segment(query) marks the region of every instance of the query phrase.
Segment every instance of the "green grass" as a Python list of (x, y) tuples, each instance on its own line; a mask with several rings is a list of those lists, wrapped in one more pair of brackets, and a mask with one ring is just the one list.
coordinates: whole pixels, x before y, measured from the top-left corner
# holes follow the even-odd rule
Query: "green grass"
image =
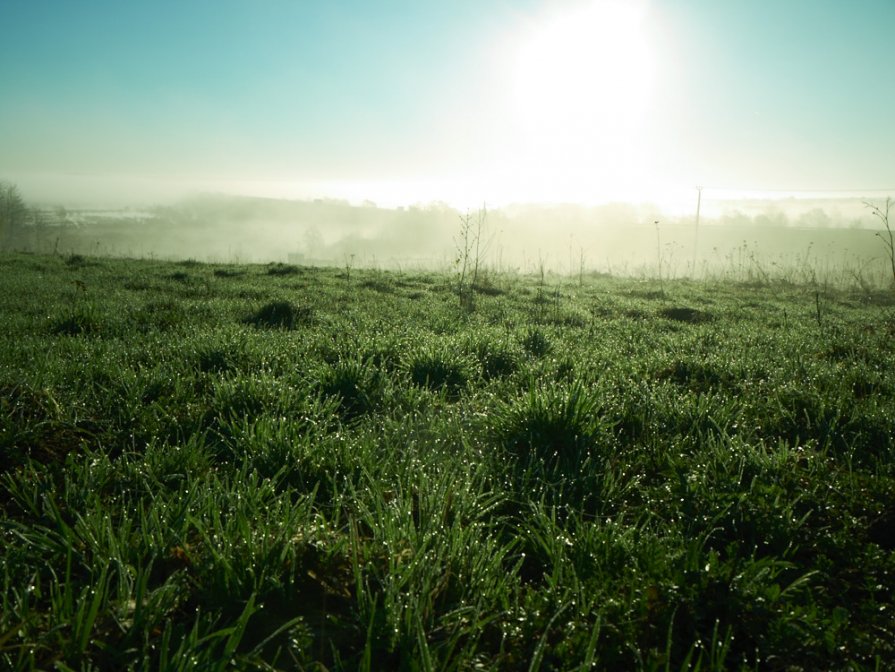
[(341, 270), (6, 254), (0, 257), (0, 625), (0, 668), (15, 670), (223, 669), (346, 670), (883, 670), (895, 664), (895, 311), (883, 295), (781, 283), (639, 281), (602, 276), (541, 286), (539, 278), (491, 274), (473, 309), (461, 305), (447, 274), (353, 270), (350, 284)]

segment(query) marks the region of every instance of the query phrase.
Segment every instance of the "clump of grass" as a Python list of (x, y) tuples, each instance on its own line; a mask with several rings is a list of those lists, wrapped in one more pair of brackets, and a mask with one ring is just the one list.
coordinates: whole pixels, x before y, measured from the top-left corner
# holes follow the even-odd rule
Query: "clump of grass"
[(210, 414), (217, 418), (223, 420), (238, 418), (255, 418), (266, 413), (281, 415), (290, 413), (295, 401), (297, 392), (294, 388), (280, 380), (263, 374), (222, 379), (215, 383), (211, 399)]
[(366, 341), (358, 347), (361, 359), (367, 361), (373, 366), (385, 372), (390, 373), (399, 369), (401, 365), (402, 351), (400, 344), (397, 338), (374, 338)]
[[(28, 459), (44, 465), (64, 463), (69, 454), (78, 452), (88, 440), (95, 438), (98, 427), (91, 417), (71, 417), (61, 391), (20, 383), (6, 384), (0, 383), (0, 474), (20, 466)], [(0, 511), (4, 501), (0, 496)]]
[(521, 339), (521, 345), (528, 353), (536, 357), (541, 357), (549, 353), (552, 349), (552, 343), (546, 334), (539, 328), (535, 327), (529, 329)]
[(555, 380), (559, 382), (564, 381), (570, 383), (574, 382), (576, 375), (576, 367), (574, 361), (567, 357), (563, 357), (557, 364), (554, 376)]
[(244, 271), (227, 268), (218, 268), (213, 271), (213, 276), (220, 278), (229, 278), (238, 277), (244, 275)]
[(394, 293), (396, 289), (395, 284), (386, 279), (376, 277), (362, 280), (358, 285), (362, 288), (370, 289), (379, 293), (388, 294)]
[(489, 278), (485, 278), (483, 277), (476, 283), (472, 285), (472, 288), (476, 293), (491, 297), (504, 295), (506, 291), (499, 287), (493, 284)]
[(206, 346), (198, 349), (195, 354), (195, 359), (197, 367), (201, 372), (208, 373), (223, 373), (235, 370), (239, 367), (239, 363), (240, 358), (237, 353), (230, 349), (220, 347)]
[(510, 375), (518, 369), (520, 359), (518, 349), (514, 347), (507, 341), (486, 336), (475, 337), (467, 344), (466, 350), (478, 361), (485, 379), (491, 379)]
[(53, 324), (52, 330), (56, 335), (77, 336), (96, 336), (102, 334), (106, 329), (106, 325), (98, 309), (91, 304), (86, 303), (74, 307)]
[(320, 378), (319, 389), (323, 394), (334, 397), (338, 400), (340, 416), (349, 420), (374, 411), (381, 406), (385, 387), (385, 379), (381, 372), (368, 361), (356, 359), (343, 359), (325, 368)]
[(582, 315), (576, 312), (562, 311), (558, 311), (544, 319), (544, 322), (558, 326), (576, 328), (582, 328), (588, 325), (587, 319)]
[(685, 387), (695, 392), (705, 392), (728, 385), (734, 385), (730, 375), (726, 372), (711, 364), (684, 360), (676, 360), (675, 362), (657, 372), (656, 378), (660, 380), (669, 380), (680, 386)]
[(46, 429), (54, 425), (54, 420), (59, 414), (58, 404), (48, 390), (40, 390), (23, 383), (0, 383), (0, 473), (12, 468), (22, 463), (35, 444), (45, 445)]
[(669, 307), (659, 311), (659, 315), (666, 319), (674, 321), (695, 324), (708, 322), (713, 319), (711, 313), (688, 307)]
[(565, 387), (540, 387), (532, 384), (527, 393), (519, 399), (505, 403), (495, 411), (493, 429), (497, 441), (509, 454), (524, 464), (538, 462), (551, 467), (559, 467), (564, 471), (577, 469), (588, 459), (605, 450), (611, 437), (609, 430), (612, 424), (602, 416), (599, 401), (593, 390), (576, 381)]
[(313, 310), (307, 306), (298, 306), (286, 301), (275, 301), (266, 304), (245, 319), (246, 323), (259, 328), (282, 329), (292, 330), (299, 326), (310, 324), (313, 320)]
[(418, 349), (410, 355), (408, 366), (411, 379), (416, 385), (437, 390), (445, 390), (450, 396), (456, 396), (467, 384), (473, 377), (473, 364), (466, 356), (447, 347), (439, 347), (430, 346)]
[(58, 406), (48, 390), (37, 390), (25, 383), (0, 383), (0, 418), (12, 420), (33, 419), (45, 419), (55, 406), (58, 411)]
[(132, 318), (139, 330), (145, 332), (155, 329), (162, 331), (173, 329), (184, 324), (187, 320), (187, 313), (182, 304), (172, 300), (164, 299), (149, 302), (135, 312)]
[(267, 275), (276, 276), (286, 276), (298, 274), (300, 271), (299, 267), (293, 265), (280, 263), (276, 263), (269, 266), (267, 270)]
[(256, 348), (251, 347), (252, 342), (245, 332), (221, 332), (207, 336), (200, 334), (193, 340), (187, 343), (187, 350), (190, 360), (200, 372), (221, 374), (238, 372), (247, 373), (263, 368), (261, 364), (263, 357)]
[(645, 290), (632, 290), (628, 292), (629, 295), (635, 297), (647, 300), (656, 301), (664, 300), (668, 298), (667, 294), (663, 289), (657, 290)]

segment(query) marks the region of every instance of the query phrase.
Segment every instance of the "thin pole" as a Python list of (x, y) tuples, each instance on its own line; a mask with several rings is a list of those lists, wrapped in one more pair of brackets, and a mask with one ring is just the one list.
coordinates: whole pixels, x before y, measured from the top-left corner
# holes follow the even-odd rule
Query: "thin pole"
[(693, 257), (693, 275), (696, 276), (696, 270), (698, 246), (698, 239), (700, 219), (701, 200), (701, 196), (703, 188), (702, 186), (697, 186), (697, 199), (696, 216), (694, 234)]

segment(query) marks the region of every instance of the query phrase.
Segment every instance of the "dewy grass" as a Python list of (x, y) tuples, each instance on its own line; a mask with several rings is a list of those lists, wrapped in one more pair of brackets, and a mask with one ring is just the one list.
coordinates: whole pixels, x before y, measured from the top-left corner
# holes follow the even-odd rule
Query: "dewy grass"
[(288, 301), (273, 301), (262, 306), (244, 320), (245, 322), (259, 328), (272, 328), (293, 329), (301, 325), (307, 324), (312, 320), (313, 312), (308, 306), (297, 306)]
[(409, 355), (408, 368), (411, 380), (418, 386), (430, 388), (436, 390), (445, 390), (449, 395), (454, 396), (458, 395), (460, 391), (472, 378), (474, 374), (474, 368), (470, 358), (456, 349), (456, 345), (442, 340), (438, 340), (426, 346), (418, 347)]
[(529, 461), (533, 459), (562, 466), (567, 470), (573, 470), (598, 450), (606, 451), (608, 446), (599, 446), (601, 441), (608, 441), (611, 437), (610, 424), (603, 419), (598, 399), (595, 392), (576, 382), (566, 388), (551, 385), (541, 387), (533, 385), (522, 398), (498, 409), (495, 415), (495, 430), (498, 441), (505, 445), (509, 453), (518, 459)]
[[(191, 264), (6, 254), (0, 261), (0, 403), (0, 669), (439, 669), (612, 669), (645, 670), (888, 669), (895, 666), (895, 405), (893, 325), (888, 304), (851, 291), (805, 286), (768, 277), (756, 284), (663, 280), (660, 294), (648, 283), (603, 277), (579, 277), (564, 286), (522, 276), (488, 276), (502, 291), (479, 293), (472, 313), (458, 305), (448, 275), (352, 270), (349, 285), (343, 270)], [(532, 296), (555, 298), (533, 312)]]
[(383, 401), (386, 379), (382, 373), (369, 362), (356, 359), (345, 359), (337, 362), (325, 368), (320, 375), (320, 388), (322, 393), (336, 398), (341, 415), (349, 419), (375, 411)]

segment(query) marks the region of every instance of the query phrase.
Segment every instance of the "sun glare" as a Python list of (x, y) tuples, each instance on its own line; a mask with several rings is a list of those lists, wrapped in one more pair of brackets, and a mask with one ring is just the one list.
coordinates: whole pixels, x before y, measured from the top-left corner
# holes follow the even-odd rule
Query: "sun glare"
[(631, 0), (589, 0), (544, 17), (530, 26), (517, 51), (514, 67), (512, 104), (518, 156), (517, 169), (528, 176), (543, 191), (565, 198), (576, 195), (586, 200), (628, 188), (637, 178), (637, 161), (641, 153), (642, 125), (651, 85), (651, 55), (643, 26), (645, 10), (642, 4)]

